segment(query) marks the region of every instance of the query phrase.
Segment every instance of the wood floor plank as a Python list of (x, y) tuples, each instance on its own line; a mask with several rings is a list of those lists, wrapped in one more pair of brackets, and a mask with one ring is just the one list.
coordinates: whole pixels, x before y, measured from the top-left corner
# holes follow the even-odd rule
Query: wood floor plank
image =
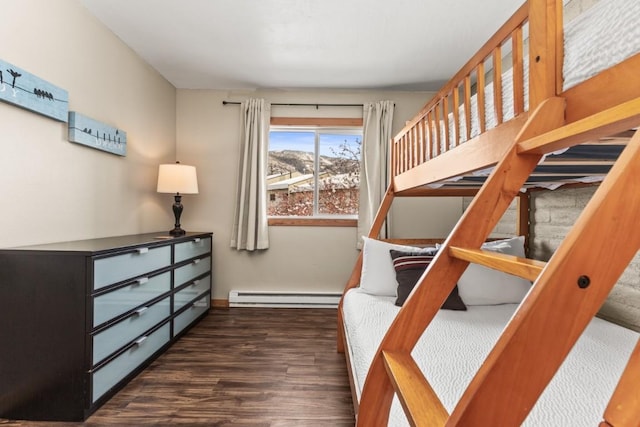
[(335, 309), (323, 309), (213, 308), (211, 313), (83, 423), (26, 422), (0, 419), (0, 427), (54, 427), (176, 425), (230, 427), (271, 427), (330, 426), (345, 427), (354, 425), (354, 416), (344, 356), (336, 352)]

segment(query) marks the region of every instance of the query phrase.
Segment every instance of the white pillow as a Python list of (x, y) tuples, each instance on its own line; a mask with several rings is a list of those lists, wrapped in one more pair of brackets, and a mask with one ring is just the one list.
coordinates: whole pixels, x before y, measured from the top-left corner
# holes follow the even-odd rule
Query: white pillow
[(434, 248), (424, 248), (394, 244), (381, 241), (363, 236), (363, 260), (360, 284), (360, 288), (365, 292), (372, 295), (387, 296), (396, 296), (398, 284), (396, 280), (396, 274), (390, 254), (390, 250), (394, 250), (416, 252), (432, 250)]
[[(510, 303), (520, 303), (531, 287), (531, 282), (525, 279), (475, 264), (470, 264), (461, 277), (458, 282), (459, 295), (466, 305), (492, 305)], [(523, 235), (514, 238), (489, 242), (482, 245), (482, 249), (520, 257), (525, 256)]]

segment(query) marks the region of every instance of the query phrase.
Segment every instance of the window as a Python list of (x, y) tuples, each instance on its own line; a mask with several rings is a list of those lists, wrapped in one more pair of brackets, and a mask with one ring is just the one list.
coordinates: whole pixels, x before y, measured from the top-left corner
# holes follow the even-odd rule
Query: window
[(270, 131), (267, 186), (268, 196), (268, 215), (272, 217), (335, 218), (356, 218), (358, 211), (360, 157), (362, 138), (362, 127), (347, 127), (334, 128), (319, 126), (272, 126)]

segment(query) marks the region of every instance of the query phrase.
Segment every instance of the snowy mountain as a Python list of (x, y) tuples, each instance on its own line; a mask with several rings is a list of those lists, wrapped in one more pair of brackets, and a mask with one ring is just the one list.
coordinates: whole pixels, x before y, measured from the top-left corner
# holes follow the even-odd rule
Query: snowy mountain
[[(314, 162), (313, 153), (309, 152), (290, 150), (284, 150), (280, 151), (269, 151), (268, 162), (268, 175), (290, 172), (298, 172), (301, 174), (306, 174), (313, 173), (313, 168)], [(358, 173), (359, 169), (359, 161), (337, 156), (326, 156), (320, 155), (320, 172), (328, 172), (332, 174), (341, 174)]]

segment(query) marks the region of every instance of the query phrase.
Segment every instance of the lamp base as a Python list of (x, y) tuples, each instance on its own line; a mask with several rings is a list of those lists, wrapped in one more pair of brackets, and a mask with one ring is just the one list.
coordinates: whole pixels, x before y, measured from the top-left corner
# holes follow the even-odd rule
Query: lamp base
[(170, 231), (169, 232), (170, 235), (175, 237), (185, 235), (186, 233), (186, 231), (178, 227), (177, 227)]
[(185, 230), (182, 229), (180, 223), (180, 217), (183, 210), (183, 206), (181, 203), (181, 196), (178, 192), (174, 197), (175, 201), (172, 207), (175, 219), (174, 229), (169, 232), (170, 235), (175, 237), (185, 235)]

